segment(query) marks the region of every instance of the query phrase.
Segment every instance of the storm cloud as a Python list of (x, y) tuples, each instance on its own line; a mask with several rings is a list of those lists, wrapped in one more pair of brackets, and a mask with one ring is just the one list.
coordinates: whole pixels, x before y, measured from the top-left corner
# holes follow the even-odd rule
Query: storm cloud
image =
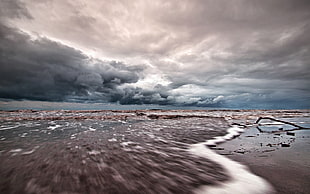
[(28, 35), (14, 29), (1, 25), (1, 32), (0, 49), (1, 55), (0, 64), (1, 62), (0, 80), (1, 84), (0, 89), (0, 97), (4, 98), (59, 101), (71, 100), (88, 101), (94, 100), (101, 101), (111, 101), (111, 97), (117, 93), (117, 86), (127, 83), (133, 83), (138, 81), (138, 73), (144, 68), (140, 67), (128, 67), (120, 62), (105, 62), (88, 57), (79, 51), (72, 48), (50, 40), (44, 37), (33, 39)]
[(141, 0), (127, 1), (82, 1), (65, 1), (42, 0), (15, 1), (3, 0), (0, 7), (1, 24), (0, 29), (0, 50), (1, 54), (0, 65), (0, 97), (4, 99), (19, 99), (57, 101), (106, 102), (115, 102), (125, 104), (191, 105), (196, 106), (274, 108), (310, 108), (310, 2), (305, 0), (256, 0), (252, 1), (238, 0), (225, 1), (211, 0), (187, 0), (183, 1), (171, 0), (145, 1)]

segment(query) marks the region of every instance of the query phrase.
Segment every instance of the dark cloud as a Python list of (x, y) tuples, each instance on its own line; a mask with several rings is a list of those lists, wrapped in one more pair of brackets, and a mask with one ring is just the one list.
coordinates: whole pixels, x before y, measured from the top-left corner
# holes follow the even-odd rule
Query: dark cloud
[(142, 78), (143, 66), (127, 66), (123, 63), (114, 61), (106, 62), (91, 58), (87, 56), (80, 51), (43, 37), (33, 38), (29, 35), (10, 27), (4, 25), (0, 25), (0, 51), (1, 55), (0, 64), (0, 98), (20, 100), (22, 99), (50, 101), (115, 102), (122, 104), (149, 104), (172, 105), (219, 105), (219, 103), (212, 101), (213, 98), (204, 98), (196, 97), (193, 101), (193, 97), (188, 97), (181, 94), (175, 94), (171, 92), (172, 88), (158, 84), (153, 88), (145, 89), (129, 85)]
[(139, 78), (138, 74), (144, 68), (135, 66), (128, 67), (120, 62), (105, 62), (88, 57), (81, 52), (57, 42), (52, 41), (46, 38), (42, 37), (34, 39), (28, 35), (17, 30), (0, 24), (0, 51), (1, 55), (0, 62), (0, 98), (43, 100), (59, 101), (68, 100), (75, 100), (114, 101), (110, 98), (117, 93), (117, 86), (127, 83), (132, 83), (137, 82)]

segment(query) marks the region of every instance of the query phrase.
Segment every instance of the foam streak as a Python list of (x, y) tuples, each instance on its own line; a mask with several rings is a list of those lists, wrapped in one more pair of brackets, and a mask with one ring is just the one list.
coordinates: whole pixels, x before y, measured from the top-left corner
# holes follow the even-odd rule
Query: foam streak
[(218, 185), (210, 186), (203, 186), (196, 190), (195, 193), (200, 194), (229, 194), (233, 193), (244, 194), (265, 194), (274, 193), (273, 187), (265, 180), (258, 176), (253, 174), (249, 171), (247, 167), (237, 162), (218, 154), (207, 147), (207, 146), (212, 145), (231, 139), (239, 134), (243, 130), (235, 126), (228, 129), (228, 134), (222, 137), (218, 137), (214, 139), (210, 140), (206, 142), (194, 144), (190, 146), (190, 150), (189, 151), (193, 154), (206, 158), (220, 164), (227, 172), (231, 178), (231, 180), (224, 183), (219, 183)]

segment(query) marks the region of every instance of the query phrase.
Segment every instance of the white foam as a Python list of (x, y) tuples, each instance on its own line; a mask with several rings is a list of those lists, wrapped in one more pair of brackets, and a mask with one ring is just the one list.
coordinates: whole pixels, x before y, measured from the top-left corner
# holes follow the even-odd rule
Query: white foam
[(89, 127), (89, 131), (96, 131), (96, 129), (94, 128)]
[(112, 138), (107, 140), (110, 142), (116, 142), (118, 140), (116, 138)]
[(209, 140), (206, 142), (194, 144), (190, 146), (190, 152), (201, 157), (203, 157), (213, 161), (221, 165), (231, 178), (229, 181), (225, 182), (218, 183), (218, 185), (207, 186), (203, 186), (196, 190), (195, 193), (200, 194), (230, 194), (234, 193), (243, 194), (264, 194), (273, 193), (274, 191), (271, 185), (266, 181), (262, 178), (253, 174), (249, 171), (247, 167), (237, 162), (218, 154), (207, 147), (209, 145), (213, 145), (224, 141), (232, 138), (235, 136), (240, 134), (243, 130), (235, 126), (228, 129), (228, 134), (222, 137), (216, 137), (215, 139)]
[(52, 130), (56, 130), (54, 129), (61, 127), (61, 125), (57, 125), (53, 126), (49, 126), (48, 129)]
[(27, 155), (31, 154), (35, 152), (37, 148), (35, 148), (29, 151), (23, 152), (22, 155)]
[(21, 149), (14, 149), (9, 151), (10, 153), (14, 153), (21, 152), (23, 150)]
[(122, 146), (128, 146), (130, 144), (137, 144), (137, 143), (130, 141), (126, 142), (123, 142), (119, 144)]
[(29, 133), (24, 133), (19, 137), (25, 138), (23, 137), (27, 137), (25, 136)]
[(75, 139), (77, 134), (72, 134), (70, 138), (71, 139)]
[(0, 128), (0, 131), (5, 130), (16, 128), (20, 126), (21, 125), (15, 125), (17, 126), (5, 127)]
[(102, 152), (95, 150), (91, 150), (93, 151), (89, 151), (88, 154), (91, 155), (97, 155), (101, 153)]
[(224, 142), (233, 138), (240, 135), (244, 130), (245, 129), (242, 129), (236, 126), (234, 126), (232, 127), (227, 129), (227, 134), (224, 136), (220, 136), (212, 138), (214, 139), (209, 140), (206, 142), (205, 143), (206, 145), (211, 146), (215, 146), (217, 144)]

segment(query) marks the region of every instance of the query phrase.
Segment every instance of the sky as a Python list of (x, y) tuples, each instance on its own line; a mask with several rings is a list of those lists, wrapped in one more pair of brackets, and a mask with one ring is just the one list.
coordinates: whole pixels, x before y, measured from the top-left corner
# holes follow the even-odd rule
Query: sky
[(150, 104), (183, 106), (252, 108), (310, 108), (310, 0), (304, 0), (170, 0), (19, 0), (0, 0), (0, 100), (24, 100), (62, 102), (111, 103), (124, 104)]

